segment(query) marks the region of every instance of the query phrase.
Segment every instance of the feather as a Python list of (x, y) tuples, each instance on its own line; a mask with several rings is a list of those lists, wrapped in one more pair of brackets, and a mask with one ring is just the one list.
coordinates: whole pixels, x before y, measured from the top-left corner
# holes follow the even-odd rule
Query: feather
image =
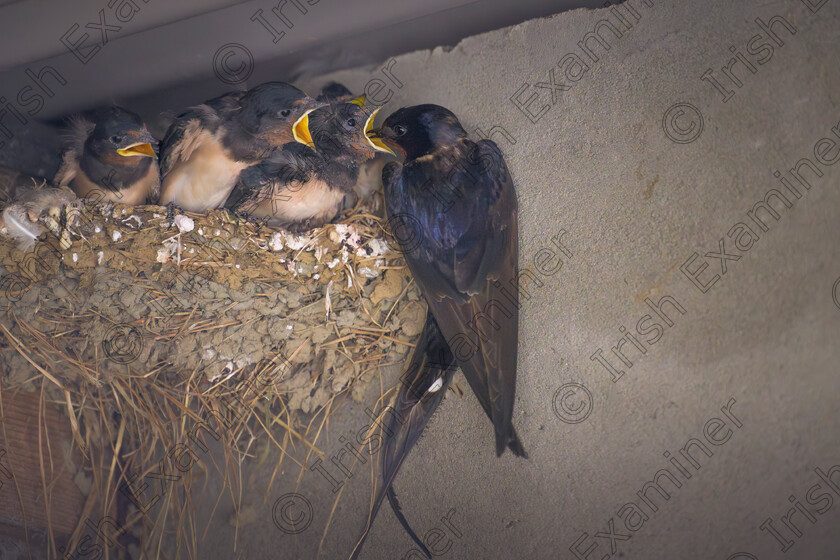
[(78, 114), (72, 116), (67, 119), (67, 129), (63, 137), (66, 143), (67, 147), (76, 150), (79, 154), (83, 151), (85, 142), (95, 128), (95, 123), (82, 115)]
[(2, 217), (4, 224), (6, 234), (18, 241), (18, 248), (23, 251), (28, 251), (34, 246), (37, 239), (45, 230), (38, 222), (33, 222), (28, 219), (26, 210), (24, 204), (15, 204), (6, 208), (3, 212)]
[(73, 191), (66, 187), (49, 187), (45, 181), (40, 184), (32, 177), (34, 186), (19, 186), (15, 189), (14, 202), (3, 211), (2, 216), (5, 233), (18, 241), (20, 249), (24, 251), (30, 250), (40, 235), (47, 230), (41, 222), (42, 216), (52, 208), (62, 209), (78, 200)]
[(53, 179), (55, 184), (65, 186), (70, 184), (76, 176), (78, 171), (79, 161), (84, 150), (84, 145), (87, 138), (96, 126), (93, 122), (80, 115), (75, 115), (67, 118), (67, 129), (62, 136), (62, 140), (64, 144), (60, 166)]

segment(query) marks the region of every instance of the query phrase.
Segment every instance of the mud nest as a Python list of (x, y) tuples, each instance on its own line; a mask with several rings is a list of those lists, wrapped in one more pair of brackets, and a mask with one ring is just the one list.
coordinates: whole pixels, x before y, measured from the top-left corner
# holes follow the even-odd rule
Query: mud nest
[[(158, 470), (158, 462), (180, 460), (169, 452), (175, 446), (197, 442), (197, 426), (206, 426), (220, 434), (228, 463), (221, 469), (234, 487), (238, 482), (234, 474), (246, 456), (264, 455), (268, 446), (304, 445), (317, 454), (317, 436), (337, 398), (361, 399), (367, 385), (384, 365), (403, 361), (422, 329), (427, 309), (384, 222), (373, 209), (381, 207), (381, 194), (347, 212), (339, 222), (298, 235), (215, 211), (202, 216), (156, 206), (129, 207), (120, 205), (78, 206), (78, 223), (63, 243), (52, 232), (43, 233), (35, 247), (23, 252), (12, 239), (0, 236), (0, 337), (3, 392), (38, 389), (67, 412), (75, 443), (85, 456), (76, 482), (88, 496), (85, 515), (113, 512), (117, 487), (132, 476)], [(149, 543), (150, 531), (162, 537), (165, 524), (142, 523), (143, 515), (130, 505), (123, 517), (136, 538)], [(189, 492), (170, 492), (169, 504), (181, 517), (190, 499)]]

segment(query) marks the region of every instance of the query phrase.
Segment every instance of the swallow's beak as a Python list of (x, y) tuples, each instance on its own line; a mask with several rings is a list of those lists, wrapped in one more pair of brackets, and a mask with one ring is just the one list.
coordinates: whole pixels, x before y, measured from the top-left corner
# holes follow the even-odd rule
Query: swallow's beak
[(138, 140), (123, 147), (117, 150), (117, 153), (122, 156), (131, 157), (133, 156), (158, 158), (153, 146), (158, 143), (157, 142), (148, 131), (144, 130), (135, 138)]
[(125, 148), (117, 150), (117, 153), (123, 156), (136, 156), (157, 158), (153, 146), (149, 143), (136, 143), (130, 145)]
[(315, 150), (313, 138), (309, 126), (309, 114), (316, 110), (329, 106), (329, 103), (317, 101), (317, 99), (307, 98), (306, 109), (302, 115), (294, 123), (292, 129), (293, 136), (295, 141), (302, 143)]
[(367, 95), (363, 94), (349, 101), (348, 103), (356, 105), (362, 107), (365, 105), (366, 101), (366, 96)]
[(373, 129), (373, 122), (375, 117), (379, 110), (380, 109), (376, 109), (370, 115), (365, 124), (364, 131), (366, 140), (375, 150), (385, 152), (390, 154), (396, 156), (395, 152), (383, 142), (381, 134), (381, 129)]
[(315, 109), (309, 109), (293, 124), (292, 130), (295, 141), (302, 143), (314, 149), (315, 147), (309, 127), (309, 114)]

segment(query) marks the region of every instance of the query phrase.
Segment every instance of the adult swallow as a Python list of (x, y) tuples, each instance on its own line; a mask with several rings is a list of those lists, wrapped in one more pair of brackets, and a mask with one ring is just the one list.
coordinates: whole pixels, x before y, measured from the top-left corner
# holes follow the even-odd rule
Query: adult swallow
[(306, 135), (312, 140), (308, 146), (301, 143), (291, 143), (273, 152), (265, 161), (243, 170), (226, 206), (231, 210), (264, 220), (270, 225), (283, 227), (292, 231), (303, 231), (320, 226), (334, 219), (341, 209), (345, 195), (355, 187), (361, 165), (376, 155), (377, 151), (393, 152), (381, 143), (367, 136), (377, 111), (370, 113), (356, 103), (340, 103), (326, 106), (310, 113), (305, 118)]
[(305, 121), (308, 114), (323, 104), (316, 101), (294, 86), (281, 82), (267, 82), (244, 93), (232, 92), (213, 99), (178, 115), (167, 131), (162, 143), (161, 169), (163, 174), (160, 204), (174, 204), (188, 211), (201, 212), (223, 206), (235, 184), (241, 171), (264, 160), (277, 148), (292, 142), (311, 143)]
[(94, 111), (88, 116), (73, 117), (70, 121), (69, 142), (62, 156), (62, 163), (54, 179), (57, 186), (69, 186), (78, 197), (100, 201), (117, 202), (130, 205), (140, 205), (157, 198), (160, 186), (160, 178), (155, 149), (157, 142), (148, 131), (141, 118), (132, 112), (114, 105)]
[(453, 355), (432, 313), (428, 311), (425, 325), (408, 366), (405, 371), (384, 433), (383, 442), (378, 455), (382, 473), (382, 484), (376, 487), (374, 498), (366, 525), (351, 555), (351, 560), (355, 560), (360, 552), (383, 500), (386, 496), (400, 524), (428, 558), (432, 557), (428, 549), (412, 529), (403, 514), (393, 487), (394, 480), (405, 459), (418, 440), (451, 383), (455, 371)]
[(391, 162), (382, 170), (386, 209), (392, 227), (408, 227), (414, 235), (400, 235), (399, 241), (408, 265), (469, 384), (494, 426), (497, 456), (507, 448), (517, 456), (527, 457), (512, 423), (517, 361), (519, 300), (518, 294), (518, 225), (516, 196), (510, 175), (499, 148), (491, 140), (471, 141), (455, 115), (447, 109), (436, 105), (419, 105), (398, 110), (387, 118), (380, 129), (371, 133), (404, 155), (404, 163)]
[(382, 466), (383, 485), (375, 491), (372, 510), (351, 558), (357, 557), (385, 495), (402, 525), (428, 558), (432, 556), (407, 523), (394, 494), (393, 483), (396, 473), (439, 403), (453, 376), (452, 362), (458, 364), (495, 428), (497, 456), (507, 447), (517, 456), (527, 456), (511, 422), (515, 388), (519, 302), (511, 297), (504, 284), (516, 287), (518, 254), (517, 203), (510, 176), (498, 147), (490, 139), (472, 143), (455, 115), (439, 105), (421, 105), (395, 111), (371, 136), (393, 147), (405, 157), (403, 164), (388, 162), (383, 171), (386, 208), (391, 228), (403, 230), (396, 237), (411, 271), (430, 307), (421, 339), (401, 383), (395, 407), (401, 416), (391, 418), (379, 455)]

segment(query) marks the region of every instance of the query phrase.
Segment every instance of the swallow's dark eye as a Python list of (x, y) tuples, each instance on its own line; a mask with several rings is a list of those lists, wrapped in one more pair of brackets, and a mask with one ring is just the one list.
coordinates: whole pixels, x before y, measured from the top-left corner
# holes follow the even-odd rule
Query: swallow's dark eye
[(406, 127), (405, 127), (401, 125), (396, 125), (393, 129), (397, 136), (401, 136), (405, 135), (407, 131)]
[(353, 128), (356, 126), (356, 120), (352, 118), (351, 118), (347, 120), (346, 123), (348, 127)]
[(287, 117), (291, 114), (291, 110), (287, 109), (283, 109), (285, 110), (280, 111), (280, 115), (285, 118), (286, 117)]
[(118, 144), (122, 142), (123, 141), (123, 137), (119, 135), (114, 135), (109, 138), (110, 142), (114, 144)]

